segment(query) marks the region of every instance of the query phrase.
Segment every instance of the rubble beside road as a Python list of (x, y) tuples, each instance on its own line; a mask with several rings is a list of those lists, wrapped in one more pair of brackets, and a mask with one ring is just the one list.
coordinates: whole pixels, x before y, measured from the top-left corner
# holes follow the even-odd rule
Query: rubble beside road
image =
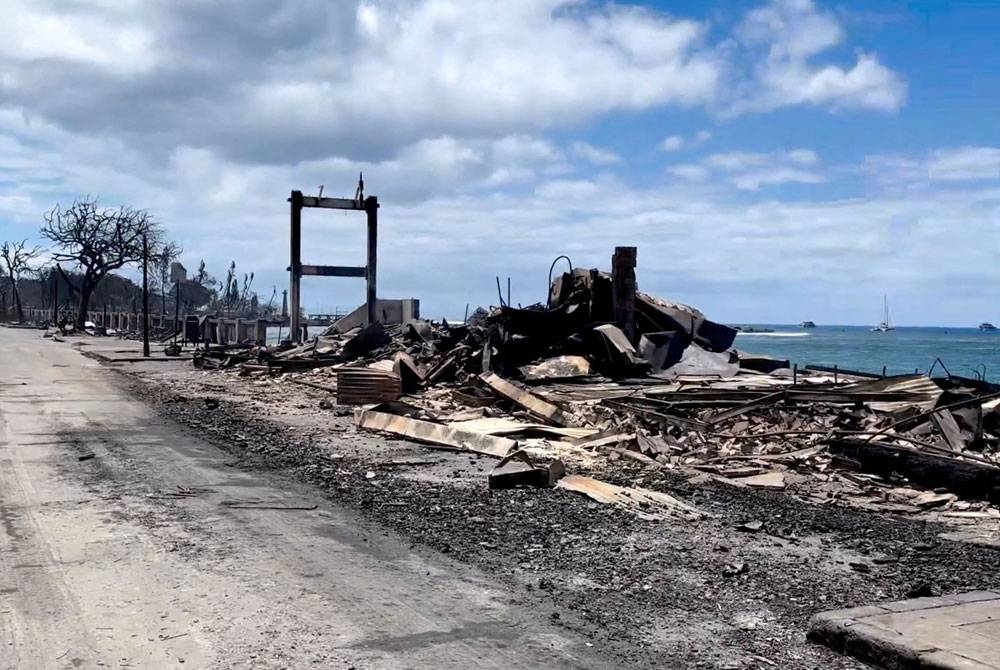
[[(555, 279), (546, 305), (479, 309), (466, 324), (413, 320), (387, 328), (378, 323), (340, 333), (336, 325), (301, 346), (209, 348), (195, 356), (196, 368), (225, 370), (263, 383), (299, 385), (329, 394), (331, 404), (366, 407), (356, 412), (356, 429), (394, 434), (440, 449), (468, 450), (502, 459), (517, 451), (543, 464), (559, 461), (570, 474), (584, 475), (596, 458), (642, 464), (651, 480), (670, 472), (738, 487), (784, 490), (820, 504), (844, 503), (896, 513), (964, 519), (1000, 517), (1000, 395), (1000, 387), (976, 380), (913, 375), (889, 377), (789, 368), (789, 362), (744, 354), (733, 348), (736, 330), (710, 320), (697, 310), (636, 291), (622, 300), (611, 274), (580, 268)], [(625, 299), (633, 309), (622, 321), (620, 303)]]
[(225, 378), (176, 365), (127, 366), (126, 384), (160, 412), (233, 454), (233, 466), (268, 469), (323, 487), (334, 502), (359, 509), (367, 519), (410, 537), (417, 551), (424, 546), (480, 568), (511, 588), (511, 598), (588, 637), (596, 647), (630, 668), (859, 668), (853, 661), (806, 642), (808, 619), (818, 611), (917, 594), (998, 588), (997, 548), (947, 538), (963, 528), (990, 528), (978, 543), (997, 536), (996, 522), (951, 519), (947, 525), (843, 506), (798, 500), (784, 492), (738, 487), (712, 479), (701, 481), (678, 469), (657, 471), (614, 453), (593, 457), (587, 475), (625, 489), (641, 488), (663, 492), (705, 513), (696, 519), (673, 516), (649, 520), (632, 511), (559, 489), (491, 489), (484, 485), (496, 459), (470, 452), (430, 451), (409, 441), (355, 430), (352, 409), (326, 404), (327, 392), (270, 378), (242, 377)]

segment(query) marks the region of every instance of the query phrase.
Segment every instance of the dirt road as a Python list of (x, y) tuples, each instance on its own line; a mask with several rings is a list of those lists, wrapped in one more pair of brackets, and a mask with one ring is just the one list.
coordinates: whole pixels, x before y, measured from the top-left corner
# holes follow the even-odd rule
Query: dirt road
[(0, 667), (14, 669), (121, 667), (142, 668), (417, 668), (608, 667), (586, 640), (517, 605), (498, 581), (434, 552), (420, 548), (329, 503), (317, 491), (269, 473), (243, 471), (226, 464), (231, 457), (155, 413), (110, 382), (114, 374), (65, 345), (41, 339), (37, 331), (0, 329)]

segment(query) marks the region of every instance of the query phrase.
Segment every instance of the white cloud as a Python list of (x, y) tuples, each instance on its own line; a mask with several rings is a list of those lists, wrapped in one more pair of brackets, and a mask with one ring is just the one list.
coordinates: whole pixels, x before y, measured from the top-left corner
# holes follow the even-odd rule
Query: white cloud
[(711, 154), (702, 161), (707, 166), (714, 169), (728, 171), (738, 171), (753, 167), (757, 167), (765, 165), (770, 162), (772, 157), (768, 154), (760, 153), (736, 152), (728, 152)]
[(992, 181), (1000, 180), (1000, 148), (985, 146), (967, 146), (957, 148), (931, 151), (922, 157), (883, 155), (873, 155), (865, 158), (865, 171), (873, 175), (884, 183), (919, 185), (926, 182), (959, 182)]
[(597, 147), (585, 142), (579, 141), (573, 143), (571, 148), (574, 155), (587, 161), (595, 165), (604, 166), (621, 162), (621, 157), (613, 151)]
[(710, 171), (705, 166), (692, 164), (682, 164), (669, 167), (667, 172), (673, 175), (691, 181), (704, 181), (709, 177)]
[(795, 149), (784, 153), (785, 157), (791, 162), (802, 165), (814, 165), (819, 162), (819, 158), (815, 151), (804, 149)]
[(964, 147), (954, 150), (933, 152), (927, 162), (928, 178), (932, 180), (957, 181), (990, 180), (1000, 179), (1000, 148), (990, 147)]
[(660, 149), (667, 152), (678, 151), (684, 146), (684, 138), (679, 135), (671, 135), (664, 139), (660, 144)]
[(44, 3), (26, 2), (22, 0), (5, 0), (4, 19), (0, 23), (0, 58), (19, 64), (29, 64), (50, 61), (58, 61), (95, 66), (115, 74), (127, 75), (148, 72), (162, 55), (155, 52), (153, 35), (141, 22), (121, 18), (115, 11), (87, 11), (84, 6), (69, 5), (46, 7)]
[[(715, 98), (722, 64), (705, 38), (705, 24), (635, 7), (579, 4), (573, 0), (519, 0), (497, 3), (452, 0), (300, 1), (245, 0), (238, 6), (191, 3), (73, 4), (44, 0), (19, 3), (0, 31), (0, 70), (5, 73), (0, 95), (9, 104), (82, 132), (114, 132), (163, 155), (178, 144), (202, 147), (242, 160), (277, 162), (326, 157), (332, 147), (349, 158), (388, 157), (401, 146), (432, 137), (497, 137), (587, 121), (612, 112), (710, 105)], [(115, 100), (114, 120), (107, 113), (107, 100)]]
[(853, 67), (814, 63), (816, 57), (843, 42), (846, 33), (836, 17), (817, 8), (813, 0), (772, 0), (766, 6), (748, 12), (737, 33), (743, 49), (758, 56), (749, 59), (752, 65), (752, 83), (741, 83), (742, 94), (733, 104), (730, 112), (763, 111), (790, 105), (808, 105), (829, 107), (833, 109), (868, 109), (880, 111), (896, 111), (906, 101), (907, 87), (902, 77), (881, 63), (875, 54), (860, 53)]
[(732, 182), (737, 188), (745, 190), (756, 190), (765, 185), (773, 185), (789, 183), (816, 184), (827, 181), (823, 176), (817, 173), (804, 170), (784, 167), (776, 167), (769, 169), (745, 172), (733, 176)]
[(692, 148), (704, 143), (712, 138), (712, 133), (706, 130), (701, 130), (692, 137), (686, 139), (684, 136), (675, 134), (667, 137), (660, 143), (659, 147), (661, 151), (669, 152), (678, 151), (683, 148)]
[[(584, 3), (573, 0), (516, 0), (500, 3), (447, 0), (244, 0), (238, 3), (167, 3), (42, 0), (10, 0), (0, 31), (0, 98), (10, 107), (77, 132), (122, 139), (162, 161), (178, 145), (204, 148), (239, 161), (278, 164), (338, 155), (357, 160), (386, 160), (402, 147), (441, 136), (473, 139), (528, 134), (585, 123), (614, 113), (696, 107), (733, 113), (802, 104), (834, 108), (897, 109), (905, 96), (905, 84), (872, 55), (863, 55), (853, 67), (814, 62), (826, 49), (847, 39), (838, 21), (806, 0), (777, 0), (747, 14), (737, 31), (741, 51), (731, 48), (733, 37), (710, 42), (709, 21), (671, 16), (661, 11), (609, 2)], [(709, 138), (705, 130), (683, 144), (690, 147)], [(115, 114), (108, 115), (108, 100), (115, 100)]]
[(725, 152), (715, 153), (703, 158), (699, 164), (688, 164), (673, 166), (667, 169), (671, 174), (693, 181), (706, 181), (713, 173), (722, 181), (726, 181), (741, 190), (757, 190), (763, 186), (791, 183), (816, 184), (825, 182), (827, 178), (814, 169), (819, 163), (819, 156), (812, 150), (799, 148), (786, 151), (768, 153), (742, 152)]

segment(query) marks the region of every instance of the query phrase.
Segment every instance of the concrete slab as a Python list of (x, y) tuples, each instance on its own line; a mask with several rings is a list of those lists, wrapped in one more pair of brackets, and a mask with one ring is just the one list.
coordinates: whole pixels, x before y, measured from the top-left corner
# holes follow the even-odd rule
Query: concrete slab
[(811, 619), (809, 635), (811, 640), (878, 667), (935, 670), (1000, 670), (1000, 592), (979, 591), (948, 596), (921, 598), (821, 613)]

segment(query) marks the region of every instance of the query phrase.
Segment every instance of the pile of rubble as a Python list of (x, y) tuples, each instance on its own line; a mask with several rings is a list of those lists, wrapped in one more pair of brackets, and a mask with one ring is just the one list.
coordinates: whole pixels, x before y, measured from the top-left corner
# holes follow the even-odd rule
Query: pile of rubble
[(309, 343), (295, 347), (228, 347), (203, 351), (194, 361), (201, 368), (231, 368), (243, 375), (272, 376), (334, 394), (339, 404), (356, 406), (357, 428), (406, 437), (437, 448), (473, 451), (499, 459), (490, 486), (530, 485), (567, 487), (608, 503), (631, 504), (642, 514), (698, 515), (698, 511), (658, 492), (630, 487), (625, 494), (602, 482), (565, 473), (565, 466), (626, 458), (655, 470), (674, 470), (739, 486), (786, 489), (823, 501), (854, 499), (912, 512), (932, 508), (957, 515), (998, 515), (988, 503), (1000, 497), (1000, 388), (977, 380), (917, 376), (880, 377), (792, 369), (786, 361), (742, 354), (733, 348), (737, 331), (708, 319), (698, 310), (634, 291), (621, 293), (608, 273), (577, 269), (553, 281), (547, 305), (479, 310), (463, 325), (414, 320), (389, 328), (376, 323), (340, 333), (335, 325)]

